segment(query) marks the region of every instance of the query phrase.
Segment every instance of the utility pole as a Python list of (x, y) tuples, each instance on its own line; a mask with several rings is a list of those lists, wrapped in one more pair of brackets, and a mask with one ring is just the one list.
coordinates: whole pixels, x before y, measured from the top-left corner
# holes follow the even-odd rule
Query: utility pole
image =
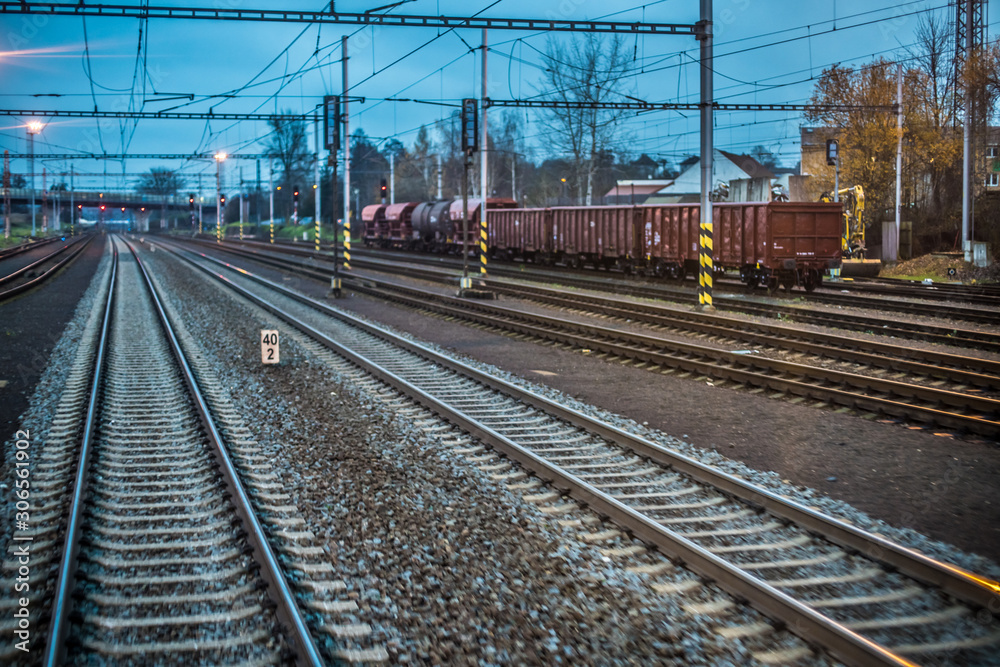
[(390, 168), (389, 193), (389, 201), (390, 205), (395, 204), (394, 191), (395, 182), (394, 169), (394, 160), (395, 154), (391, 152), (389, 156)]
[(479, 230), (479, 244), (480, 272), (482, 277), (486, 277), (487, 271), (487, 216), (488, 184), (488, 149), (487, 108), (486, 101), (488, 97), (487, 64), (487, 29), (482, 29), (482, 38), (481, 110), (482, 114), (481, 123), (480, 157), (481, 173), (481, 210)]
[[(335, 206), (337, 191), (338, 152), (341, 144), (341, 134), (340, 125), (341, 121), (340, 100), (337, 96), (325, 96), (323, 106), (326, 148), (329, 150), (328, 163), (331, 167), (331, 220), (334, 232), (333, 237), (333, 275), (331, 281), (331, 291), (334, 298), (340, 298), (342, 294), (342, 282), (339, 272), (338, 246), (339, 242), (341, 219), (337, 219)], [(333, 109), (329, 108), (332, 103)]]
[(346, 34), (342, 38), (342, 76), (343, 82), (342, 109), (344, 157), (344, 259), (343, 267), (346, 271), (350, 269), (350, 244), (351, 226), (350, 203), (350, 142), (348, 104), (348, 94), (349, 90), (348, 81), (348, 38)]
[(261, 162), (258, 157), (256, 160), (256, 194), (255, 201), (256, 223), (258, 230), (262, 221), (261, 218), (260, 204), (261, 184)]
[(320, 161), (322, 146), (320, 139), (320, 118), (319, 114), (314, 114), (314, 133), (315, 145), (314, 178), (313, 185), (314, 197), (315, 249), (319, 252), (322, 212), (321, 202)]
[(436, 155), (437, 169), (437, 186), (436, 199), (439, 200), (443, 199), (442, 178), (443, 178), (442, 171), (442, 159), (440, 153)]
[(268, 177), (269, 195), (269, 216), (270, 238), (270, 243), (274, 244), (274, 198), (273, 175), (273, 160), (269, 160), (269, 173)]
[(700, 19), (698, 23), (700, 30), (696, 38), (700, 41), (700, 105), (701, 157), (700, 245), (699, 280), (699, 304), (703, 310), (715, 311), (712, 301), (714, 271), (713, 264), (713, 210), (710, 194), (712, 187), (714, 142), (713, 137), (713, 112), (712, 105), (714, 96), (712, 27), (713, 5), (712, 0), (700, 0)]
[(11, 234), (10, 211), (10, 195), (9, 191), (11, 184), (9, 150), (4, 150), (3, 194), (4, 198), (4, 219), (5, 239), (9, 239)]
[(46, 237), (48, 229), (47, 195), (47, 185), (46, 181), (47, 177), (47, 168), (43, 166), (42, 183), (42, 235)]
[(903, 125), (902, 98), (902, 63), (897, 63), (897, 102), (896, 100), (897, 129), (896, 172), (896, 181), (895, 185), (896, 191), (895, 219), (896, 235), (895, 249), (891, 249), (894, 259), (899, 260), (899, 245), (901, 222), (901, 190), (902, 168), (902, 147)]
[(238, 206), (239, 226), (239, 238), (241, 242), (244, 240), (243, 213), (243, 190), (244, 184), (242, 172), (242, 165), (239, 171), (240, 181), (240, 185), (237, 202)]
[(512, 183), (511, 190), (511, 198), (517, 203), (516, 186), (516, 162), (517, 154), (512, 152), (511, 157), (511, 179)]
[(74, 203), (74, 168), (71, 164), (70, 173), (70, 182), (69, 186), (70, 192), (70, 219), (71, 235), (74, 235), (75, 230), (74, 227), (74, 218), (76, 209)]
[(459, 296), (466, 295), (472, 289), (471, 279), (468, 274), (469, 242), (469, 213), (468, 206), (469, 172), (473, 162), (473, 154), (482, 147), (478, 145), (478, 107), (476, 98), (463, 99), (461, 115), (461, 145), (463, 156), (462, 196), (463, 206), (462, 239), (463, 271), (460, 286)]

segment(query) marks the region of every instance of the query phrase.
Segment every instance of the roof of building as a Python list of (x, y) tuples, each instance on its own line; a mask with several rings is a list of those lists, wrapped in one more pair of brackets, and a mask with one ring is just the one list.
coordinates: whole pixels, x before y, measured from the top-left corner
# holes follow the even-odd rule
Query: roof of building
[(750, 178), (773, 178), (774, 174), (771, 170), (764, 166), (754, 158), (748, 155), (741, 155), (727, 152), (719, 149), (719, 153), (727, 158), (742, 170), (747, 173)]
[(606, 197), (617, 196), (646, 195), (650, 195), (673, 183), (673, 180), (638, 180), (634, 181), (618, 181), (616, 186), (605, 194)]

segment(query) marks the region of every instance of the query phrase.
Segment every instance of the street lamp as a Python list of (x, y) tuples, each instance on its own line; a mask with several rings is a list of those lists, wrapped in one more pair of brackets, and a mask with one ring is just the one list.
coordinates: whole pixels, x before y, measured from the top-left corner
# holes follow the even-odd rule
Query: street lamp
[(34, 136), (40, 133), (44, 126), (40, 121), (30, 121), (27, 125), (27, 134), (29, 149), (30, 191), (30, 203), (32, 222), (32, 237), (34, 237), (36, 232), (35, 188), (34, 165)]
[(217, 162), (217, 242), (221, 244), (222, 236), (222, 227), (223, 217), (221, 187), (221, 165), (228, 155), (221, 151), (213, 156)]

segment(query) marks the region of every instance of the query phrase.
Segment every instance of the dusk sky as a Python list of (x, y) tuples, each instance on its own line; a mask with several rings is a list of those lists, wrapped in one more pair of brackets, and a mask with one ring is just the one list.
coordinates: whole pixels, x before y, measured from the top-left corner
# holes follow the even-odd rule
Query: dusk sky
[[(350, 92), (368, 99), (351, 107), (351, 131), (359, 127), (378, 142), (394, 137), (410, 147), (422, 123), (432, 129), (462, 98), (480, 96), (480, 70), (478, 29), (455, 30), (164, 19), (151, 20), (7, 15), (0, 17), (0, 93), (4, 109), (126, 110), (130, 109), (246, 112), (309, 111), (327, 94), (342, 92), (340, 36), (349, 35)], [(905, 58), (921, 18), (933, 12), (944, 22), (952, 14), (947, 0), (894, 1), (890, 0), (716, 0), (716, 99), (727, 102), (806, 103), (821, 70), (833, 64), (860, 65), (876, 57)], [(35, 151), (49, 171), (68, 171), (68, 161), (43, 161), (46, 153), (260, 153), (268, 128), (264, 122), (64, 119), (36, 117), (47, 125), (35, 142)], [(487, 16), (510, 18), (570, 18), (693, 24), (698, 18), (696, 0), (664, 0), (646, 3), (586, 0), (498, 1), (411, 0), (391, 11), (412, 15)], [(698, 101), (697, 42), (690, 36), (625, 37), (634, 62), (625, 86), (629, 95), (648, 101)], [(496, 30), (489, 33), (488, 94), (498, 99), (535, 97), (541, 93), (541, 57), (550, 35)], [(760, 144), (772, 150), (789, 167), (798, 161), (799, 113), (716, 113), (716, 146), (743, 153)], [(627, 121), (631, 151), (677, 162), (698, 151), (698, 113), (673, 111), (641, 114)], [(132, 188), (137, 174), (159, 164), (180, 169), (192, 183), (201, 172), (205, 188), (214, 189), (215, 165), (209, 161), (98, 161), (74, 160), (76, 172), (96, 175), (77, 183), (85, 187)], [(26, 153), (25, 117), (0, 117), (0, 148)], [(536, 159), (548, 156), (546, 123), (538, 113), (521, 110)], [(239, 0), (215, 0), (223, 6), (322, 10), (326, 5), (307, 1), (261, 4)], [(226, 182), (255, 178), (253, 161), (226, 164)], [(388, 3), (340, 0), (337, 11), (358, 13)], [(987, 39), (996, 40), (999, 0), (989, 1)], [(212, 7), (213, 3), (157, 2), (161, 5)], [(388, 97), (414, 98), (428, 103), (380, 101)], [(12, 171), (26, 172), (26, 160), (13, 160)]]

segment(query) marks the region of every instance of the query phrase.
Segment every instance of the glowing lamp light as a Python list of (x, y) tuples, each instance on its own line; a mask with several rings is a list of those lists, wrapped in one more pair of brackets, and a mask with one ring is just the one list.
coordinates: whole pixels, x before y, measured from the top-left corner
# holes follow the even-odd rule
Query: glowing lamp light
[(220, 151), (214, 155), (214, 159), (215, 159), (219, 162), (223, 161), (228, 157), (226, 153)]
[(39, 121), (30, 121), (27, 125), (27, 131), (31, 134), (38, 134), (43, 130), (44, 124)]

